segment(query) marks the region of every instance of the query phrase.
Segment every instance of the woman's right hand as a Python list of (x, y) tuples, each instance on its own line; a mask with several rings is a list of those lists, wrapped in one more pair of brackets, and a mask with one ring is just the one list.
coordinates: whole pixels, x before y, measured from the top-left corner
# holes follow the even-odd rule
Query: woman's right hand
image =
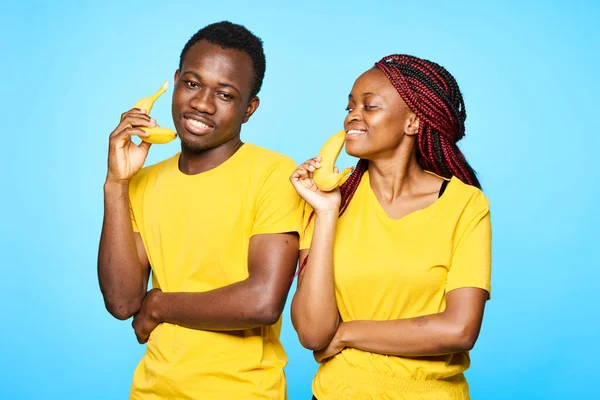
[(123, 183), (129, 181), (142, 167), (147, 157), (151, 144), (142, 141), (138, 146), (131, 140), (132, 136), (138, 136), (142, 138), (150, 136), (139, 127), (145, 127), (152, 128), (157, 126), (155, 121), (148, 116), (145, 111), (134, 108), (122, 114), (120, 123), (110, 135), (109, 143), (108, 164), (107, 182)]
[(316, 214), (332, 212), (338, 214), (341, 201), (341, 196), (339, 187), (329, 192), (324, 192), (319, 190), (312, 177), (314, 171), (320, 167), (321, 157), (316, 157), (306, 161), (296, 169), (290, 178), (290, 180), (297, 192), (312, 208)]

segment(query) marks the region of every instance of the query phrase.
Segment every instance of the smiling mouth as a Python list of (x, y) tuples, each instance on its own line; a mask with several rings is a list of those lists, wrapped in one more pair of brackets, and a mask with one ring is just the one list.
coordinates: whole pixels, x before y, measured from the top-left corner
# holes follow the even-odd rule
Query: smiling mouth
[(346, 137), (353, 137), (358, 136), (364, 134), (368, 133), (366, 132), (368, 131), (364, 130), (351, 129), (346, 132)]
[(185, 122), (185, 126), (187, 130), (194, 134), (200, 135), (204, 135), (210, 132), (213, 128), (212, 126), (208, 125), (207, 124), (195, 119), (188, 118), (184, 118)]

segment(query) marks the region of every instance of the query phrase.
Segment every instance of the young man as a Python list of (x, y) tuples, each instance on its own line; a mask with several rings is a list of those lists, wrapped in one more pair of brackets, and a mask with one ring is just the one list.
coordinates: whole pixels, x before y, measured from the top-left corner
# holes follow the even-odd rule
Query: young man
[[(288, 180), (296, 165), (289, 157), (240, 141), (241, 125), (248, 121), (259, 105), (258, 93), (264, 76), (265, 60), (261, 40), (243, 27), (226, 21), (204, 27), (192, 37), (182, 51), (179, 69), (175, 72), (172, 112), (175, 126), (181, 141), (181, 152), (158, 164), (142, 169), (151, 144), (134, 144), (130, 137), (145, 134), (139, 127), (153, 127), (156, 123), (143, 110), (133, 109), (123, 114), (120, 123), (110, 136), (107, 179), (104, 188), (105, 204), (98, 267), (100, 285), (107, 309), (116, 318), (124, 320), (133, 316), (133, 327), (139, 343), (147, 343), (146, 353), (135, 371), (130, 397), (134, 399), (284, 399), (286, 390), (283, 369), (287, 360), (279, 339), (282, 312), (296, 265), (301, 214), (298, 197)], [(153, 289), (145, 292), (151, 269)]]

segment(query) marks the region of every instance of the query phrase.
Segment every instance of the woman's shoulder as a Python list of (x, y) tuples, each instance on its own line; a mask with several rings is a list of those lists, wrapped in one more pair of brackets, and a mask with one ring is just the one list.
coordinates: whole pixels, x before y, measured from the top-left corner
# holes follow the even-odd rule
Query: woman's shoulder
[(466, 208), (475, 209), (482, 211), (488, 211), (490, 207), (490, 201), (481, 189), (463, 182), (458, 178), (454, 176), (451, 179), (446, 190), (452, 193), (451, 199), (456, 202), (464, 204)]

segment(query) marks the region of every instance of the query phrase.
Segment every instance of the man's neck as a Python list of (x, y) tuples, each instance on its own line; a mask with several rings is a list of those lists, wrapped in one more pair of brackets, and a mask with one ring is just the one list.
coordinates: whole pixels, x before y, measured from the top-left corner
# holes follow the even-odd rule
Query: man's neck
[(200, 151), (194, 151), (183, 146), (179, 162), (179, 168), (181, 172), (187, 175), (196, 175), (208, 171), (217, 167), (229, 159), (241, 148), (244, 143), (238, 137), (216, 147)]

